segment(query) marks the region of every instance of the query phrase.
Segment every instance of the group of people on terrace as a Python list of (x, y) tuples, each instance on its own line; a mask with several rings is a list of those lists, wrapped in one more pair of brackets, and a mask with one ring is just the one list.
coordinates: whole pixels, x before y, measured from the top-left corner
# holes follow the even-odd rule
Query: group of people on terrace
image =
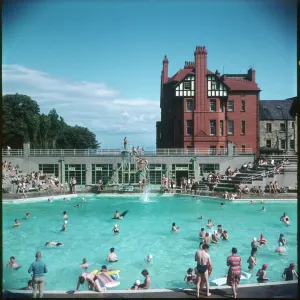
[[(131, 155), (134, 156), (144, 155), (145, 148), (143, 147), (145, 146), (139, 147), (141, 146), (137, 146), (135, 149), (134, 145), (131, 150)], [(127, 137), (124, 137), (123, 142), (123, 150), (126, 151), (127, 151), (127, 147), (128, 143)]]

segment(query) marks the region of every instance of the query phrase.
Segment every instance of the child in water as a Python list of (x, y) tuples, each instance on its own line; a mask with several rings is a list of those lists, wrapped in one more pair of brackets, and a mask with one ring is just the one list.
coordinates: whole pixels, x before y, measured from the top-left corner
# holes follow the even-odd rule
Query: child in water
[(193, 269), (191, 268), (190, 267), (187, 271), (187, 274), (185, 276), (184, 281), (189, 284), (194, 283), (195, 283), (196, 278), (197, 278), (196, 274), (193, 273)]

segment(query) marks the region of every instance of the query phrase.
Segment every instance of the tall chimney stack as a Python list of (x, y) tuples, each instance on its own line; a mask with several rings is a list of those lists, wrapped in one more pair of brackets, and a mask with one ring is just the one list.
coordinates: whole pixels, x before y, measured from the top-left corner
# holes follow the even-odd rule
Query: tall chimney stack
[(162, 76), (163, 74), (163, 84), (165, 84), (168, 80), (168, 64), (169, 62), (167, 57), (166, 54), (163, 60), (163, 69), (162, 74), (163, 72)]

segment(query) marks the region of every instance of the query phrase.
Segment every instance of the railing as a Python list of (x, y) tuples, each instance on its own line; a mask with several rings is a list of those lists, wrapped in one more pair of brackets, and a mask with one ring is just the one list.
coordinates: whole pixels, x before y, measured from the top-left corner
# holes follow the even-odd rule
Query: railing
[(237, 148), (236, 150), (235, 148), (234, 155), (249, 155), (253, 154), (252, 148)]
[(2, 156), (23, 156), (23, 149), (11, 149), (13, 150), (2, 149)]
[(278, 171), (281, 166), (279, 167), (275, 167), (274, 165), (274, 168), (270, 170), (264, 171), (266, 170), (262, 170), (248, 176), (242, 180), (242, 184), (245, 184), (251, 182), (251, 183), (257, 179), (263, 177), (267, 177), (267, 179), (269, 175), (273, 175), (277, 174)]
[[(119, 148), (115, 149), (29, 149), (29, 156), (52, 156), (61, 157), (80, 157), (111, 156), (121, 156), (123, 149)], [(134, 156), (200, 156), (217, 156), (228, 155), (227, 149), (219, 148), (221, 149), (212, 149), (190, 148), (149, 148), (143, 151), (138, 151), (134, 153)], [(23, 149), (14, 149), (9, 151), (5, 149), (2, 149), (2, 156), (23, 156)], [(249, 155), (253, 154), (252, 150), (251, 148), (247, 148), (240, 151), (236, 150), (234, 155)], [(128, 152), (133, 153), (132, 150), (128, 150)]]

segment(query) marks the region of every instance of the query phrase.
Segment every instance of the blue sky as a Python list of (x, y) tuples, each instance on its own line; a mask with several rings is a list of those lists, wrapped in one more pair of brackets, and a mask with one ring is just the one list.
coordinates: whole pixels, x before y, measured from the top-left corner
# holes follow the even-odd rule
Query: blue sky
[(2, 54), (3, 70), (3, 94), (17, 92), (27, 94), (39, 103), (42, 112), (47, 114), (52, 107), (71, 125), (85, 126), (95, 133), (103, 148), (120, 147), (122, 138), (126, 135), (131, 145), (138, 146), (155, 147), (155, 122), (160, 119), (159, 99), (160, 95), (160, 77), (163, 56), (167, 53), (169, 60), (169, 77), (183, 67), (185, 61), (193, 61), (195, 47), (205, 45), (208, 51), (208, 68), (212, 71), (218, 70), (227, 73), (246, 73), (251, 65), (256, 71), (256, 80), (262, 90), (261, 99), (266, 100), (281, 99), (296, 96), (296, 0), (269, 1), (255, 0), (224, 1), (220, 0), (200, 1), (105, 1), (87, 0), (33, 1), (5, 1), (3, 8), (3, 50)]

